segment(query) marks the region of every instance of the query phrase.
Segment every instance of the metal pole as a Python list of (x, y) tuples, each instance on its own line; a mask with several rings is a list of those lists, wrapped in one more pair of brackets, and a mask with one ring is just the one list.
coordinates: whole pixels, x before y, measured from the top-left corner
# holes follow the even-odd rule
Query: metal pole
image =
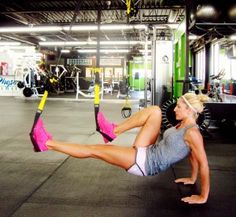
[(153, 28), (153, 33), (152, 50), (152, 80), (151, 84), (152, 100), (152, 105), (156, 105), (157, 102), (156, 97), (156, 30), (154, 26)]
[(98, 8), (97, 21), (98, 28), (97, 33), (97, 43), (96, 52), (97, 50), (96, 57), (96, 67), (99, 68), (100, 66), (100, 32), (101, 16), (101, 10), (99, 9)]
[(204, 89), (208, 89), (207, 88), (209, 82), (210, 68), (210, 51), (211, 47), (209, 42), (208, 44), (205, 45), (205, 76)]
[(148, 36), (147, 34), (149, 33), (146, 33), (145, 40), (145, 50), (144, 65), (144, 88), (145, 86), (144, 95), (144, 106), (146, 109), (147, 105), (147, 66), (148, 60), (147, 62), (148, 54)]
[(186, 15), (186, 28), (185, 32), (186, 37), (185, 54), (185, 76), (183, 86), (184, 84), (183, 89), (183, 93), (184, 95), (187, 91), (188, 93), (189, 87), (189, 17), (190, 19), (189, 13), (190, 9), (189, 11), (189, 1), (186, 1), (185, 11)]

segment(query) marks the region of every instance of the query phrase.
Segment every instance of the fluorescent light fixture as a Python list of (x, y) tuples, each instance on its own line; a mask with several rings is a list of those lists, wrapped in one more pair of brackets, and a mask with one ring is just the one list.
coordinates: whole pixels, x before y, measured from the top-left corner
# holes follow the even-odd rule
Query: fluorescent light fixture
[(198, 38), (196, 35), (190, 35), (188, 36), (189, 40), (194, 40)]
[(82, 53), (96, 53), (96, 49), (85, 49), (81, 50), (77, 50), (77, 52)]
[(158, 24), (154, 25), (155, 29), (177, 29), (179, 26), (179, 24), (171, 23), (173, 24)]
[[(50, 41), (52, 42), (46, 41), (48, 42), (39, 42), (39, 45), (42, 46), (69, 46), (86, 45), (97, 45), (97, 42), (95, 41)], [(130, 45), (141, 44), (145, 44), (146, 42), (144, 41), (101, 41), (100, 44), (103, 45)], [(149, 41), (146, 43), (151, 44), (151, 41)]]
[(0, 40), (0, 46), (18, 46), (22, 44), (19, 42), (9, 42), (5, 41), (7, 42), (1, 42)]
[(205, 5), (207, 6), (203, 6), (199, 8), (201, 9), (197, 10), (196, 14), (200, 17), (203, 16), (207, 16), (205, 15), (210, 16), (216, 16), (216, 9), (211, 5)]
[(71, 27), (70, 26), (66, 26), (62, 27), (63, 29), (63, 30), (67, 31), (71, 30), (72, 31), (93, 31), (98, 30), (98, 26), (96, 25), (75, 25)]
[(112, 49), (114, 50), (108, 49), (101, 49), (101, 51), (99, 52), (106, 53), (127, 53), (130, 51), (127, 49)]
[(147, 27), (148, 26), (140, 24), (136, 25), (125, 25), (121, 24), (123, 25), (118, 24), (114, 25), (113, 24), (109, 24), (107, 25), (101, 25), (100, 28), (102, 30), (123, 30), (134, 29), (132, 28), (137, 29), (146, 29)]
[[(0, 27), (0, 33), (10, 33), (29, 32), (50, 32), (63, 31), (61, 30), (68, 31), (94, 31), (98, 30), (98, 25), (77, 25), (71, 26), (65, 25), (67, 26), (32, 26), (12, 27)], [(100, 25), (100, 29), (103, 30), (119, 30), (137, 29), (145, 29), (148, 27), (147, 26), (142, 24), (132, 25), (124, 25), (122, 24), (112, 25), (102, 24), (104, 25)]]
[(0, 33), (9, 33), (26, 32), (48, 32), (61, 31), (62, 29), (62, 27), (58, 26), (30, 26), (28, 27), (4, 27), (0, 28)]
[(230, 40), (236, 40), (236, 35), (231, 35), (230, 38)]
[(61, 52), (62, 53), (70, 53), (70, 50), (66, 49), (62, 49)]
[[(100, 53), (127, 53), (130, 51), (127, 49), (111, 49), (113, 50), (109, 49), (102, 49), (101, 48)], [(95, 53), (98, 51), (95, 49), (80, 49), (82, 50), (77, 50), (77, 52), (82, 53)]]
[(98, 43), (95, 41), (50, 41), (52, 42), (46, 41), (48, 42), (39, 42), (39, 45), (44, 46), (70, 46), (85, 45), (95, 45)]
[(45, 42), (46, 40), (46, 38), (42, 36), (38, 36), (38, 37), (40, 40)]
[(137, 24), (139, 25), (134, 25), (133, 28), (136, 29), (147, 29), (147, 26), (142, 24)]
[(100, 44), (103, 45), (129, 45), (142, 44), (146, 42), (138, 41), (101, 41)]
[(13, 49), (22, 49), (20, 50), (24, 49), (28, 51), (29, 52), (33, 51), (34, 52), (35, 51), (35, 47), (33, 46), (26, 46), (28, 45), (24, 46), (20, 45), (21, 46), (18, 45), (16, 46), (11, 46), (8, 48)]
[(55, 41), (53, 42), (39, 42), (39, 45), (46, 46), (65, 46), (65, 42), (61, 41)]
[(101, 25), (100, 28), (102, 30), (120, 30), (130, 29), (134, 28), (130, 25)]
[(177, 29), (179, 26), (179, 24), (167, 24), (167, 26), (171, 29)]

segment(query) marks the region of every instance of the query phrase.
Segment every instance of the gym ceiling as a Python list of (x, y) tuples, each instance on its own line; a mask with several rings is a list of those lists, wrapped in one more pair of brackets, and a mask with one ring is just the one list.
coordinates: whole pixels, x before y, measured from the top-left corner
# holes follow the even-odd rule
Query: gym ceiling
[[(236, 5), (233, 0), (220, 0), (216, 1), (196, 0), (189, 1), (179, 0), (131, 0), (131, 13), (127, 17), (127, 0), (88, 0), (86, 1), (74, 0), (1, 0), (0, 5), (0, 36), (1, 41), (17, 41), (26, 44), (39, 46), (40, 42), (44, 41), (48, 42), (79, 41), (96, 41), (98, 37), (98, 32), (91, 29), (87, 29), (74, 31), (73, 26), (95, 26), (99, 23), (100, 26), (113, 25), (114, 26), (129, 24), (129, 25), (148, 24), (151, 30), (153, 25), (158, 25), (157, 32), (157, 37), (170, 36), (173, 32), (172, 26), (177, 26), (187, 16), (190, 34), (193, 33), (207, 40), (211, 40), (215, 37), (221, 38), (229, 35), (235, 32), (236, 12)], [(140, 41), (145, 39), (143, 30), (135, 28), (112, 30), (109, 31), (101, 29), (99, 36), (100, 41), (114, 41), (129, 40)], [(57, 31), (31, 31), (31, 29), (40, 26), (63, 27)], [(4, 27), (28, 27), (24, 32), (17, 32), (1, 31)], [(204, 13), (204, 7), (213, 6), (213, 10)], [(187, 7), (187, 15), (184, 13)], [(83, 46), (77, 46), (78, 49)]]

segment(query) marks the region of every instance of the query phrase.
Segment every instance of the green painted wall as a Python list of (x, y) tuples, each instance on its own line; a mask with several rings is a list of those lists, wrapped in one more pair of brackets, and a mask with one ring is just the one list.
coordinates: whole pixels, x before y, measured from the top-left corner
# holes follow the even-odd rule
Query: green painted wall
[(174, 73), (173, 77), (174, 93), (174, 97), (178, 98), (179, 97), (182, 95), (183, 91), (183, 82), (185, 78), (185, 67), (186, 63), (185, 59), (186, 47), (186, 42), (185, 25), (185, 21), (183, 21), (178, 28), (175, 33), (174, 58)]
[[(131, 88), (135, 90), (144, 90), (145, 88), (145, 84), (144, 77), (145, 69), (144, 58), (142, 57), (136, 57), (138, 58), (134, 58), (134, 60), (130, 61), (129, 60), (128, 67), (129, 83)], [(151, 65), (150, 61), (147, 65), (147, 69), (149, 70), (151, 69)]]

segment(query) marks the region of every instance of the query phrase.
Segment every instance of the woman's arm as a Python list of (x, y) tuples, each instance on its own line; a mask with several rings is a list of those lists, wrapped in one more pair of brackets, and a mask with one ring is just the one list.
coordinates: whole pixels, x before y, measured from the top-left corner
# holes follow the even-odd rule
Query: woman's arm
[(198, 174), (198, 171), (199, 167), (198, 162), (196, 158), (193, 153), (191, 153), (189, 159), (190, 157), (191, 167), (192, 169), (191, 178), (193, 182), (192, 184), (194, 184), (196, 182)]
[(180, 178), (175, 180), (176, 183), (182, 183), (186, 185), (189, 184), (194, 184), (196, 182), (198, 174), (198, 168), (199, 168), (197, 159), (196, 158), (193, 154), (192, 152), (189, 156), (189, 158), (191, 165), (192, 170), (191, 171), (191, 177), (189, 178)]
[(189, 197), (182, 198), (182, 201), (192, 204), (195, 203), (204, 203), (207, 201), (209, 193), (210, 187), (210, 182), (209, 171), (208, 162), (206, 154), (204, 147), (203, 139), (200, 133), (197, 129), (194, 129), (189, 131), (188, 140), (188, 142), (192, 150), (192, 154), (198, 163), (200, 176), (201, 182), (201, 191), (200, 195), (192, 195)]

